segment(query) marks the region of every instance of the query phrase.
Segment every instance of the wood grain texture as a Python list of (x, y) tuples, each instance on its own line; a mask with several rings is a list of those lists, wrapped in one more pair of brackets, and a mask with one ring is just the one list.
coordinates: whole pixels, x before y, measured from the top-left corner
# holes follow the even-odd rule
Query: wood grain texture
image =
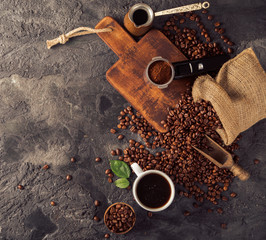
[(173, 81), (167, 89), (160, 89), (144, 80), (144, 72), (147, 65), (152, 59), (153, 57), (160, 56), (167, 59), (171, 62), (174, 62), (187, 60), (185, 56), (158, 30), (152, 29), (137, 43), (112, 17), (105, 17), (97, 24), (96, 28), (112, 27), (113, 31), (109, 33), (97, 33), (107, 45), (115, 52), (119, 59), (107, 72), (106, 75), (107, 79), (110, 83), (135, 109), (140, 112), (149, 123), (157, 130), (164, 133), (167, 130), (161, 125), (161, 121), (166, 119), (168, 111), (166, 107), (175, 107), (180, 98), (180, 94), (185, 91), (187, 83), (192, 81), (192, 79), (185, 79)]

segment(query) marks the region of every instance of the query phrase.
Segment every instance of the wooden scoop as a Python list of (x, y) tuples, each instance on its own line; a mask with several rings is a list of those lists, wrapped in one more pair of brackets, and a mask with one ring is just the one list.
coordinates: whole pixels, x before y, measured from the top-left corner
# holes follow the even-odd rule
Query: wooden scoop
[(212, 162), (220, 168), (226, 168), (228, 169), (236, 176), (242, 181), (243, 181), (247, 180), (250, 176), (250, 174), (234, 162), (232, 157), (230, 153), (228, 152), (209, 137), (205, 135), (208, 141), (207, 145), (213, 149), (213, 150), (204, 149), (204, 151), (199, 149), (192, 145), (192, 147)]

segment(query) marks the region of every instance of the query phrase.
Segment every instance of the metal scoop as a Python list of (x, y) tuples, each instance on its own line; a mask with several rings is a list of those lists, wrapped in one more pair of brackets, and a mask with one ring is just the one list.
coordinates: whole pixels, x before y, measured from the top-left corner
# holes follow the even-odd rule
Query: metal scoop
[(228, 169), (236, 176), (242, 181), (243, 181), (247, 180), (250, 176), (250, 174), (234, 162), (232, 157), (230, 153), (228, 152), (213, 140), (209, 137), (205, 135), (208, 141), (207, 145), (213, 149), (211, 151), (207, 149), (201, 150), (196, 147), (192, 145), (192, 147), (220, 168), (226, 168)]

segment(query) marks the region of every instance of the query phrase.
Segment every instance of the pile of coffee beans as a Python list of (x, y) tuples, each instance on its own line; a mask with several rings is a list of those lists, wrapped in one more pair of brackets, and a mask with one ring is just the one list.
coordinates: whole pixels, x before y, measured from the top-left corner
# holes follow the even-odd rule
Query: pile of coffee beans
[[(190, 198), (194, 197), (197, 201), (201, 202), (205, 199), (210, 200), (213, 204), (217, 204), (219, 199), (226, 201), (226, 197), (221, 194), (227, 190), (233, 178), (232, 173), (228, 170), (219, 168), (195, 150), (193, 149), (192, 145), (202, 149), (207, 148), (205, 134), (209, 136), (233, 155), (235, 163), (239, 158), (232, 152), (238, 148), (237, 140), (229, 146), (224, 145), (222, 140), (215, 130), (222, 127), (222, 125), (215, 111), (209, 102), (204, 101), (198, 102), (194, 102), (191, 95), (191, 86), (187, 86), (187, 90), (182, 96), (175, 109), (168, 109), (168, 118), (160, 123), (167, 129), (167, 133), (159, 133), (137, 112), (131, 107), (125, 108), (118, 117), (119, 123), (117, 127), (121, 129), (130, 129), (131, 132), (137, 133), (142, 137), (144, 144), (131, 139), (129, 141), (129, 146), (123, 150), (123, 155), (118, 159), (130, 164), (136, 162), (141, 166), (143, 170), (154, 169), (160, 170), (169, 175), (173, 182), (181, 186), (179, 193), (181, 195)], [(155, 149), (163, 150), (156, 152)], [(151, 147), (151, 150), (146, 149)]]
[[(202, 21), (203, 18), (206, 18), (207, 22), (213, 27), (217, 35), (227, 46), (227, 51), (229, 54), (233, 53), (232, 47), (234, 44), (229, 38), (224, 35), (225, 29), (221, 27), (222, 23), (218, 21), (214, 21), (214, 16), (208, 14), (208, 10), (202, 10), (202, 17), (194, 12), (180, 13), (179, 15), (175, 15), (168, 20), (163, 27), (163, 33), (168, 37), (170, 41), (174, 43), (181, 52), (190, 60), (213, 56), (223, 54), (224, 52), (217, 42), (212, 41), (211, 37)], [(190, 26), (194, 22), (196, 26), (194, 30), (187, 27), (182, 27), (185, 23), (190, 21)], [(200, 39), (201, 36), (202, 42)]]
[(135, 223), (136, 219), (135, 214), (133, 210), (129, 205), (121, 203), (118, 203), (111, 205), (107, 210), (104, 218), (106, 226), (110, 229), (111, 232), (118, 233), (125, 233), (132, 229)]

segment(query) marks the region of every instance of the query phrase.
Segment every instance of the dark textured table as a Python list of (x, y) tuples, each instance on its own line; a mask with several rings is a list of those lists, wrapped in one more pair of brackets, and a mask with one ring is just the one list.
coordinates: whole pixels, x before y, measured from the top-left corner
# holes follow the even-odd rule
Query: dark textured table
[[(110, 128), (117, 125), (117, 115), (128, 104), (106, 80), (105, 73), (118, 59), (96, 34), (76, 38), (63, 45), (47, 50), (45, 41), (80, 26), (94, 27), (105, 15), (113, 16), (121, 25), (124, 16), (131, 6), (139, 1), (106, 0), (102, 1), (90, 0), (31, 0), (27, 1), (5, 0), (0, 3), (0, 119), (0, 162), (0, 239), (103, 239), (107, 230), (102, 220), (98, 222), (92, 221), (95, 214), (102, 219), (105, 210), (112, 202), (123, 201), (133, 205), (137, 215), (137, 222), (133, 230), (124, 236), (111, 235), (111, 239), (194, 239), (210, 239), (259, 240), (266, 239), (266, 160), (266, 120), (261, 121), (243, 133), (237, 153), (240, 157), (240, 165), (251, 173), (251, 177), (246, 183), (235, 179), (229, 189), (238, 193), (236, 198), (218, 204), (225, 210), (223, 214), (207, 213), (206, 209), (212, 205), (206, 201), (199, 209), (193, 209), (192, 205), (193, 199), (176, 196), (174, 203), (164, 212), (153, 214), (152, 218), (147, 218), (147, 213), (134, 202), (131, 191), (116, 188), (114, 184), (109, 184), (103, 170), (109, 168), (110, 150), (127, 146), (127, 140), (131, 138), (139, 140), (139, 136), (124, 130), (126, 138), (120, 141), (113, 135), (109, 133)], [(235, 44), (235, 54), (248, 47), (253, 47), (264, 69), (266, 68), (266, 4), (264, 0), (250, 1), (237, 0), (233, 1), (211, 1), (210, 13), (225, 25), (227, 34)], [(195, 2), (193, 1), (148, 1), (144, 1), (157, 11)], [(155, 27), (161, 28), (166, 17), (155, 19)], [(192, 214), (188, 218), (183, 215), (183, 210), (190, 210)], [(93, 203), (96, 198), (103, 204), (96, 208)], [(220, 227), (220, 223), (228, 223), (227, 230)], [(104, 160), (97, 164), (94, 159), (99, 156)], [(45, 163), (51, 167), (46, 171), (41, 168)], [(68, 174), (73, 176), (72, 181), (65, 181)], [(77, 160), (76, 164), (69, 161), (74, 155)], [(253, 159), (259, 159), (261, 163), (254, 165)], [(24, 190), (16, 189), (19, 184), (24, 186)], [(55, 201), (57, 205), (51, 206), (50, 201)], [(129, 181), (135, 180), (133, 174)]]

